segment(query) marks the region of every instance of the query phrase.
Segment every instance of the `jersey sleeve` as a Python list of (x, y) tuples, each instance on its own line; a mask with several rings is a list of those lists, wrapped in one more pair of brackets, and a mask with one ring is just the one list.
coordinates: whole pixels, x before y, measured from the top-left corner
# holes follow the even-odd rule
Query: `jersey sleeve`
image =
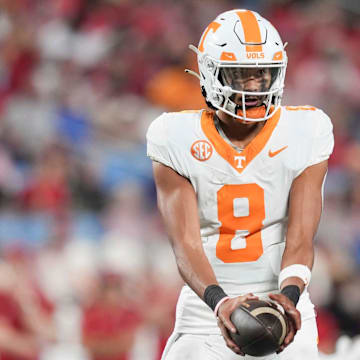
[(173, 167), (171, 163), (167, 143), (168, 143), (167, 138), (165, 119), (166, 114), (162, 114), (151, 123), (148, 129), (146, 137), (147, 139), (147, 155), (151, 160), (156, 161), (162, 163), (167, 166)]
[(151, 160), (159, 162), (171, 168), (181, 175), (188, 178), (189, 176), (183, 152), (181, 147), (177, 146), (175, 142), (171, 138), (175, 130), (171, 131), (168, 126), (174, 122), (169, 113), (164, 113), (153, 121), (149, 126), (146, 137), (147, 139), (147, 155)]
[(315, 135), (313, 141), (310, 160), (308, 166), (314, 165), (319, 163), (328, 159), (331, 154), (333, 150), (334, 144), (333, 127), (330, 119), (323, 111), (319, 110), (317, 116), (319, 116), (318, 120), (318, 124)]

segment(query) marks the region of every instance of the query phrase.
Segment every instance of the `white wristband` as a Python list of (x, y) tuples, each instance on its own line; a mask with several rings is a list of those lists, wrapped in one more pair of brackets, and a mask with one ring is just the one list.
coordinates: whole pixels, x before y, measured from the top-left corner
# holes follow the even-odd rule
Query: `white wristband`
[(281, 289), (281, 285), (284, 280), (291, 277), (297, 277), (301, 279), (304, 283), (306, 288), (309, 285), (311, 277), (311, 272), (309, 268), (305, 265), (301, 264), (295, 264), (288, 266), (281, 270), (279, 275), (278, 282), (279, 289)]
[(231, 298), (229, 296), (225, 296), (227, 297), (222, 298), (217, 304), (214, 310), (215, 317), (217, 317), (218, 310), (221, 304), (227, 300)]

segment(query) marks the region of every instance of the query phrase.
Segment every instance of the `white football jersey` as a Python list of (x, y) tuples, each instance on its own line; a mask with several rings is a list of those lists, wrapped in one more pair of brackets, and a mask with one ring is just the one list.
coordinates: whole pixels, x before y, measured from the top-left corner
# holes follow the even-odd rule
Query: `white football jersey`
[[(147, 153), (151, 159), (170, 167), (190, 181), (197, 195), (201, 234), (204, 250), (214, 270), (218, 282), (230, 296), (234, 296), (252, 292), (261, 296), (278, 289), (277, 281), (286, 238), (289, 193), (293, 181), (304, 169), (327, 159), (331, 154), (334, 144), (331, 121), (323, 111), (310, 106), (296, 107), (282, 107), (268, 120), (258, 134), (243, 151), (239, 152), (221, 137), (215, 127), (212, 113), (204, 110), (191, 112), (165, 113), (152, 122), (147, 133)], [(212, 310), (185, 284), (179, 299), (175, 329), (180, 332), (201, 333), (219, 332)], [(303, 318), (314, 316), (314, 311), (306, 290), (301, 296), (298, 306)]]

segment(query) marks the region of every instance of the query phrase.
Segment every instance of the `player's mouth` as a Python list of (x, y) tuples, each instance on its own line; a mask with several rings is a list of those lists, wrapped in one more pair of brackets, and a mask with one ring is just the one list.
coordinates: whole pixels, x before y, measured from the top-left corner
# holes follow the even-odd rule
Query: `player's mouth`
[(262, 98), (255, 96), (245, 96), (245, 103), (246, 107), (260, 106)]
[[(245, 96), (245, 105), (247, 108), (254, 107), (262, 105), (263, 101), (263, 96)], [(240, 96), (235, 100), (237, 100), (236, 103), (241, 106), (242, 106), (242, 96)]]

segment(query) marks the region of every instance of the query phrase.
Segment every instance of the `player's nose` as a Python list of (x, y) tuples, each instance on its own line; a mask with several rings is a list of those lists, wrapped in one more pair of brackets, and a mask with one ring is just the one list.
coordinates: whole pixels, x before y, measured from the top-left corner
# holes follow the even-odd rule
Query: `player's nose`
[(244, 90), (250, 92), (255, 92), (260, 91), (261, 85), (259, 82), (254, 79), (250, 79), (245, 83)]

